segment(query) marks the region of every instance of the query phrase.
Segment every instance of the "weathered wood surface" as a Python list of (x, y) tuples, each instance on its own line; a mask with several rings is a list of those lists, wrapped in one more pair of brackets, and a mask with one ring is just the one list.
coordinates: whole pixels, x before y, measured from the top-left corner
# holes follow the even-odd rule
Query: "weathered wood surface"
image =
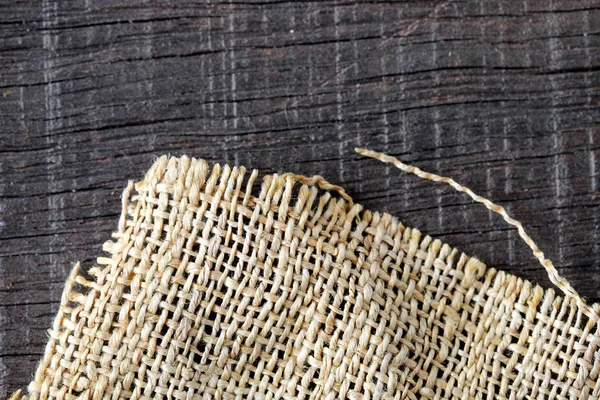
[(76, 260), (90, 267), (118, 221), (120, 193), (129, 178), (139, 178), (158, 154), (183, 154), (258, 168), (265, 172), (285, 171), (320, 175), (345, 186), (354, 198), (374, 210), (385, 210), (493, 265), (549, 287), (546, 275), (514, 231), (482, 207), (448, 188), (425, 182), (353, 153), (356, 145), (389, 152), (430, 171), (446, 174), (504, 205), (530, 229), (532, 235), (579, 292), (592, 300), (600, 300), (600, 109), (600, 0), (454, 1), (369, 2), (359, 5), (348, 2), (196, 2), (152, 1), (99, 2), (46, 0), (39, 2), (1, 2), (0, 15), (0, 398), (28, 383), (46, 342), (46, 332), (56, 311), (65, 277)]

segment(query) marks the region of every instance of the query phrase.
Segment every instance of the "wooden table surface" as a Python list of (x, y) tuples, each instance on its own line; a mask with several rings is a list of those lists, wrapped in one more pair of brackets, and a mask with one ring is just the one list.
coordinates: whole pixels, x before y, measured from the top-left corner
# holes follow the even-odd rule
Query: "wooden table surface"
[(172, 0), (104, 2), (43, 0), (39, 2), (4, 1), (0, 4), (0, 399), (28, 383), (43, 351), (65, 279), (76, 260), (90, 268), (117, 224), (122, 189), (130, 178), (139, 179), (159, 154), (186, 155), (259, 169), (264, 173), (288, 171), (309, 175), (317, 173), (346, 188), (353, 198), (371, 209), (386, 211), (496, 267), (550, 287), (546, 274), (517, 235), (502, 219), (449, 188), (423, 181), (353, 152), (355, 145), (387, 152), (430, 171), (449, 175), (504, 206), (523, 223), (565, 277), (592, 302), (600, 299), (600, 0), (451, 1), (354, 2), (177, 2)]

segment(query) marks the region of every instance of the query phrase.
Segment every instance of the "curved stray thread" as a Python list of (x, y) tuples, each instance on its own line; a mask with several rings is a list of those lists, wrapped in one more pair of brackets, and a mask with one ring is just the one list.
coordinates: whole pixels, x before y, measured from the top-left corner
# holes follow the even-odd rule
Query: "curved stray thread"
[(442, 182), (451, 186), (458, 191), (466, 193), (475, 201), (484, 205), (490, 210), (502, 216), (507, 223), (516, 227), (520, 236), (531, 249), (534, 255), (546, 270), (551, 281), (557, 287), (568, 297), (575, 299), (578, 305), (589, 318), (596, 322), (600, 319), (600, 317), (596, 311), (585, 302), (567, 280), (559, 275), (555, 267), (551, 261), (545, 257), (543, 253), (531, 238), (525, 231), (520, 221), (513, 218), (508, 215), (503, 207), (498, 205), (483, 197), (476, 194), (470, 189), (458, 183), (451, 178), (441, 176), (424, 171), (414, 166), (406, 164), (394, 157), (382, 153), (360, 148), (355, 148), (356, 152), (364, 156), (370, 157), (385, 163), (391, 163), (402, 171), (416, 175), (420, 178), (437, 182)]
[(316, 185), (325, 190), (334, 191), (336, 192), (348, 202), (351, 208), (354, 204), (352, 197), (346, 193), (342, 187), (332, 184), (323, 177), (319, 175), (309, 177), (302, 175), (298, 175), (291, 173), (284, 173), (282, 176), (283, 178), (290, 177), (303, 184), (310, 185)]

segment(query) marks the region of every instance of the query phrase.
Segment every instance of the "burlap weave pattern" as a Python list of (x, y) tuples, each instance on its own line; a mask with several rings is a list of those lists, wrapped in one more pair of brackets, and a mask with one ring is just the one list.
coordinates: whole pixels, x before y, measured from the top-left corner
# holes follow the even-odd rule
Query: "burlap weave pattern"
[(31, 399), (104, 399), (191, 399), (195, 398), (314, 399), (352, 398), (357, 399), (594, 399), (600, 397), (600, 325), (588, 319), (574, 303), (517, 277), (485, 267), (483, 263), (404, 225), (388, 214), (369, 211), (315, 185), (299, 184), (292, 174), (266, 176), (257, 195), (251, 189), (259, 173), (237, 168), (210, 166), (203, 160), (161, 157), (124, 201), (124, 214), (114, 241), (104, 245), (108, 255), (97, 260), (100, 267), (81, 274), (75, 269), (66, 288), (46, 352), (28, 392)]

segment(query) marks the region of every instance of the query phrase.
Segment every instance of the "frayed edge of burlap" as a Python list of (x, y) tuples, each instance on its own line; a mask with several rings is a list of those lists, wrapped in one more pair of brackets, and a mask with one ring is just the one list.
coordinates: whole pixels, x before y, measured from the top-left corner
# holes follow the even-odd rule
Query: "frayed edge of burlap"
[[(144, 202), (146, 197), (162, 185), (180, 185), (189, 197), (192, 207), (201, 194), (212, 196), (222, 196), (217, 201), (239, 201), (243, 205), (258, 205), (279, 213), (281, 207), (270, 203), (275, 197), (278, 205), (282, 195), (290, 195), (288, 208), (301, 207), (308, 201), (312, 201), (311, 218), (328, 226), (341, 222), (340, 215), (344, 215), (347, 226), (342, 230), (342, 235), (351, 231), (351, 227), (361, 212), (370, 214), (372, 225), (382, 224), (399, 230), (401, 234), (418, 238), (418, 249), (431, 252), (433, 257), (445, 252), (450, 261), (459, 253), (461, 258), (453, 267), (463, 274), (461, 285), (479, 291), (492, 292), (508, 284), (508, 288), (502, 296), (496, 295), (497, 301), (511, 298), (527, 305), (526, 320), (541, 320), (552, 323), (559, 309), (567, 302), (570, 309), (578, 309), (574, 299), (565, 299), (550, 288), (545, 290), (540, 286), (505, 272), (489, 268), (482, 262), (428, 236), (422, 237), (419, 230), (405, 227), (397, 218), (385, 213), (363, 211), (361, 205), (355, 204), (341, 187), (329, 183), (320, 176), (310, 177), (288, 173), (283, 174), (265, 175), (260, 183), (260, 194), (256, 197), (254, 185), (259, 174), (256, 169), (248, 176), (244, 167), (233, 167), (214, 164), (211, 169), (206, 160), (163, 156), (157, 159), (141, 181), (134, 184), (131, 180), (122, 195), (122, 210), (118, 224), (118, 231), (111, 235), (117, 242), (107, 241), (103, 247), (105, 255), (97, 258), (98, 266), (83, 270), (76, 264), (68, 277), (61, 298), (60, 307), (49, 334), (49, 340), (33, 381), (28, 386), (29, 395), (24, 395), (20, 389), (11, 396), (10, 400), (47, 398), (49, 387), (63, 381), (49, 381), (44, 372), (55, 354), (55, 348), (74, 329), (73, 322), (64, 320), (65, 311), (84, 305), (92, 309), (94, 299), (89, 295), (93, 288), (101, 288), (109, 271), (122, 257), (126, 257), (132, 229), (136, 229), (136, 216), (151, 209)], [(597, 325), (578, 310), (576, 323), (584, 334), (581, 341), (588, 340), (589, 336), (600, 337)], [(581, 356), (584, 360), (593, 360), (600, 339), (596, 339)], [(589, 368), (580, 368), (574, 387), (582, 387), (590, 374)], [(77, 390), (75, 381), (69, 387), (63, 386), (61, 391), (63, 396)], [(482, 280), (484, 276), (491, 285), (484, 287)], [(600, 305), (594, 303), (593, 309), (600, 313)], [(595, 335), (590, 334), (595, 326), (597, 330)], [(184, 196), (176, 190), (174, 196)]]

